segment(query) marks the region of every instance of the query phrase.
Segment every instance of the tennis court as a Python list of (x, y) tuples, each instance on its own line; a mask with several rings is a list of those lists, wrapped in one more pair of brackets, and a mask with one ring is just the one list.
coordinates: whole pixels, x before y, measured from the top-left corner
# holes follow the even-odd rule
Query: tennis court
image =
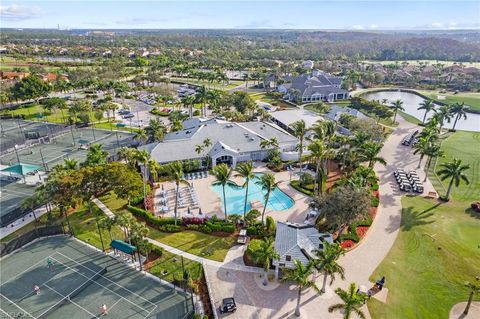
[[(27, 318), (97, 318), (101, 316), (100, 305), (105, 304), (108, 310), (108, 316), (112, 318), (187, 318), (193, 308), (190, 296), (163, 284), (131, 268), (112, 257), (102, 254), (75, 240), (64, 236), (55, 236), (37, 241), (2, 259), (2, 266), (0, 270), (2, 281), (0, 288), (0, 316), (10, 318), (21, 316)], [(33, 289), (36, 284), (40, 289), (38, 296)], [(54, 264), (49, 267), (47, 262), (49, 258)]]
[(24, 199), (34, 195), (35, 187), (16, 182), (10, 180), (0, 179), (0, 186), (1, 190), (0, 199), (0, 224), (2, 227), (6, 225), (17, 218), (18, 214), (18, 210), (21, 203)]
[(41, 166), (46, 166), (47, 171), (67, 158), (75, 159), (81, 162), (85, 159), (88, 152), (88, 145), (93, 144), (102, 144), (104, 149), (112, 156), (121, 147), (130, 145), (134, 134), (123, 132), (91, 129), (85, 128), (73, 129), (73, 128), (53, 138), (44, 139), (43, 143), (34, 145), (2, 156), (0, 158), (0, 163), (4, 165), (11, 165), (17, 163), (18, 159), (23, 163)]

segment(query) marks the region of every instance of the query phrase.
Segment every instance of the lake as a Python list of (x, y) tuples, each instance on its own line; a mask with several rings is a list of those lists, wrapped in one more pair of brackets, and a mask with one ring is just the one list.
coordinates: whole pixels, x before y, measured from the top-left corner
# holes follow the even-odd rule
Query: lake
[[(366, 93), (363, 97), (369, 100), (377, 100), (381, 101), (384, 99), (388, 100), (388, 104), (398, 99), (403, 101), (404, 112), (417, 118), (422, 121), (424, 114), (424, 110), (416, 110), (424, 100), (423, 98), (415, 94), (407, 92), (391, 91), (383, 91), (381, 92)], [(460, 130), (473, 131), (480, 131), (480, 114), (467, 113), (467, 119), (461, 118), (457, 121), (456, 129)], [(444, 128), (452, 128), (454, 122), (453, 118), (450, 123), (445, 123)], [(433, 112), (427, 113), (427, 119), (433, 115)]]

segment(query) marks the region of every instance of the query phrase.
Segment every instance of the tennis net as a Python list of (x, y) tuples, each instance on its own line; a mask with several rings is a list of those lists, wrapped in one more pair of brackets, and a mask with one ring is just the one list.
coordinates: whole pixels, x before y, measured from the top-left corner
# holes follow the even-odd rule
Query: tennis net
[(66, 296), (64, 297), (49, 308), (38, 316), (35, 318), (43, 318), (47, 316), (60, 307), (66, 304), (89, 286), (95, 281), (99, 279), (101, 277), (107, 272), (107, 268), (105, 267), (88, 279), (78, 287), (76, 288)]

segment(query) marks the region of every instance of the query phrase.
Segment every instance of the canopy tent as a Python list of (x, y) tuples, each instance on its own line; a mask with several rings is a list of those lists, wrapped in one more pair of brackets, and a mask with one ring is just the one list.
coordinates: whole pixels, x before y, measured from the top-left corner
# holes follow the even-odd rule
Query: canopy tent
[(17, 163), (1, 170), (0, 172), (5, 173), (11, 173), (24, 176), (25, 175), (31, 172), (33, 172), (38, 171), (42, 169), (40, 166), (28, 164), (21, 163)]
[(124, 253), (132, 255), (137, 249), (138, 248), (125, 242), (120, 240), (113, 240), (111, 243), (111, 247), (114, 249), (124, 252)]
[(89, 140), (81, 139), (78, 141), (80, 145), (87, 145), (91, 143)]

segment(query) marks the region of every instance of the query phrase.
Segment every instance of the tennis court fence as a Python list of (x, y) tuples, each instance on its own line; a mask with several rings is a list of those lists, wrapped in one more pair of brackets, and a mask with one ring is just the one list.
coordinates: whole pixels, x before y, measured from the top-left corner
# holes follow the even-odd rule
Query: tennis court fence
[(20, 248), (34, 240), (41, 237), (57, 235), (66, 234), (66, 231), (64, 226), (62, 222), (62, 224), (43, 226), (44, 227), (39, 227), (16, 238), (4, 243), (4, 242), (0, 243), (0, 258)]

